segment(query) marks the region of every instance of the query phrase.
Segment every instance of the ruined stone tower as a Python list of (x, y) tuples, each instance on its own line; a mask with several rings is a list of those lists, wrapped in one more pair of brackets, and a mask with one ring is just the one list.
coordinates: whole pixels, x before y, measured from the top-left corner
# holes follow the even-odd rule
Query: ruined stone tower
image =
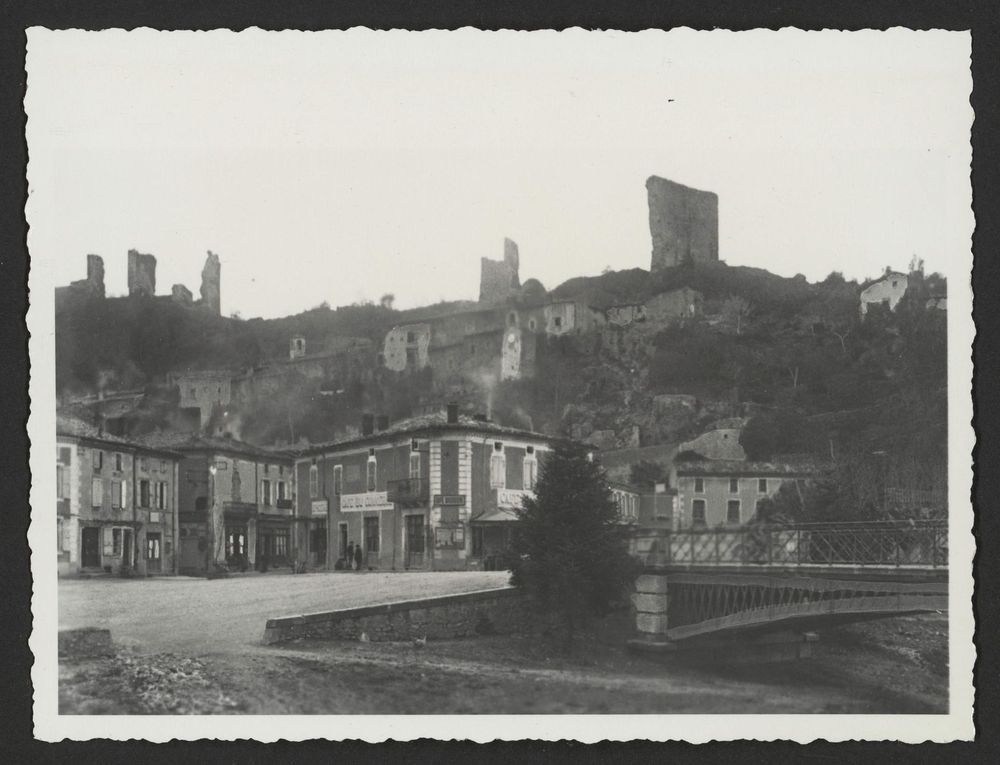
[(202, 272), (202, 280), (200, 291), (202, 307), (217, 315), (221, 314), (221, 267), (218, 255), (209, 250)]
[(516, 293), (520, 288), (519, 273), (519, 255), (517, 243), (505, 237), (503, 261), (496, 261), (485, 258), (481, 258), (480, 302), (494, 303), (503, 301)]
[(136, 296), (140, 295), (151, 296), (156, 295), (156, 259), (153, 255), (141, 253), (131, 248), (128, 252), (128, 290), (129, 296)]
[(646, 182), (648, 195), (649, 221), (652, 243), (651, 271), (684, 264), (718, 261), (718, 194), (692, 188), (652, 175)]
[(94, 254), (87, 254), (87, 277), (85, 281), (95, 296), (105, 297), (104, 270), (104, 264), (101, 256)]

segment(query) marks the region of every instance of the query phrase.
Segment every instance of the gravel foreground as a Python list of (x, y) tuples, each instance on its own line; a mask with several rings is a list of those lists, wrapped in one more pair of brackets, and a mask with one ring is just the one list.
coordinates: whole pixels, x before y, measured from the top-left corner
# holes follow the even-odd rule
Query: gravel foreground
[(126, 647), (110, 657), (60, 661), (60, 714), (414, 714), (697, 713), (945, 713), (948, 707), (947, 617), (927, 614), (850, 625), (824, 631), (812, 658), (773, 664), (722, 664), (717, 657), (675, 655), (657, 659), (627, 652), (621, 638), (628, 621), (619, 619), (579, 638), (573, 655), (564, 656), (534, 638), (498, 636), (417, 644), (299, 641), (272, 647), (259, 646), (238, 656), (226, 652), (194, 657), (165, 653), (135, 653)]

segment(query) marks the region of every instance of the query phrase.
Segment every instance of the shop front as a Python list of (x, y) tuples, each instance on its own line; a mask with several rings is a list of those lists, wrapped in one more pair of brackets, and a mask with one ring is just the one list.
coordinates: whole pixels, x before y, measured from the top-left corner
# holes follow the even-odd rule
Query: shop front
[(508, 508), (499, 508), (484, 512), (471, 520), (472, 547), (471, 552), (471, 559), (477, 562), (479, 568), (486, 570), (508, 570), (513, 564), (513, 538), (518, 518), (515, 511)]

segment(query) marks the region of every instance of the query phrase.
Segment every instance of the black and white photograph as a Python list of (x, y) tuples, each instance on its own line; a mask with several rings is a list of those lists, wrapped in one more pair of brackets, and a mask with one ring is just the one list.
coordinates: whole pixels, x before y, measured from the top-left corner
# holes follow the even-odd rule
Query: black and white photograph
[(28, 247), (30, 255), (32, 647), (36, 735), (41, 738), (400, 739), (740, 739), (949, 741), (972, 738), (972, 348), (971, 35), (945, 31), (478, 31), (49, 30), (27, 30)]

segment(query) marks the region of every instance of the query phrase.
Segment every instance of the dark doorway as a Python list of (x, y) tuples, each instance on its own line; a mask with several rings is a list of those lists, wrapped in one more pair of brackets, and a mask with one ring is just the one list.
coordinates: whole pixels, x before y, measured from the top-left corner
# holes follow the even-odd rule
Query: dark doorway
[(425, 548), (424, 515), (406, 515), (405, 519), (406, 545), (406, 568), (420, 568), (424, 566), (425, 560)]
[(161, 533), (157, 532), (155, 533), (147, 533), (146, 538), (146, 563), (147, 573), (153, 574), (161, 572), (162, 568)]
[(82, 539), (82, 556), (81, 565), (85, 568), (99, 568), (101, 564), (100, 553), (100, 529), (96, 527), (84, 527)]
[(348, 523), (339, 523), (339, 536), (338, 557), (341, 559), (346, 559), (348, 546)]

